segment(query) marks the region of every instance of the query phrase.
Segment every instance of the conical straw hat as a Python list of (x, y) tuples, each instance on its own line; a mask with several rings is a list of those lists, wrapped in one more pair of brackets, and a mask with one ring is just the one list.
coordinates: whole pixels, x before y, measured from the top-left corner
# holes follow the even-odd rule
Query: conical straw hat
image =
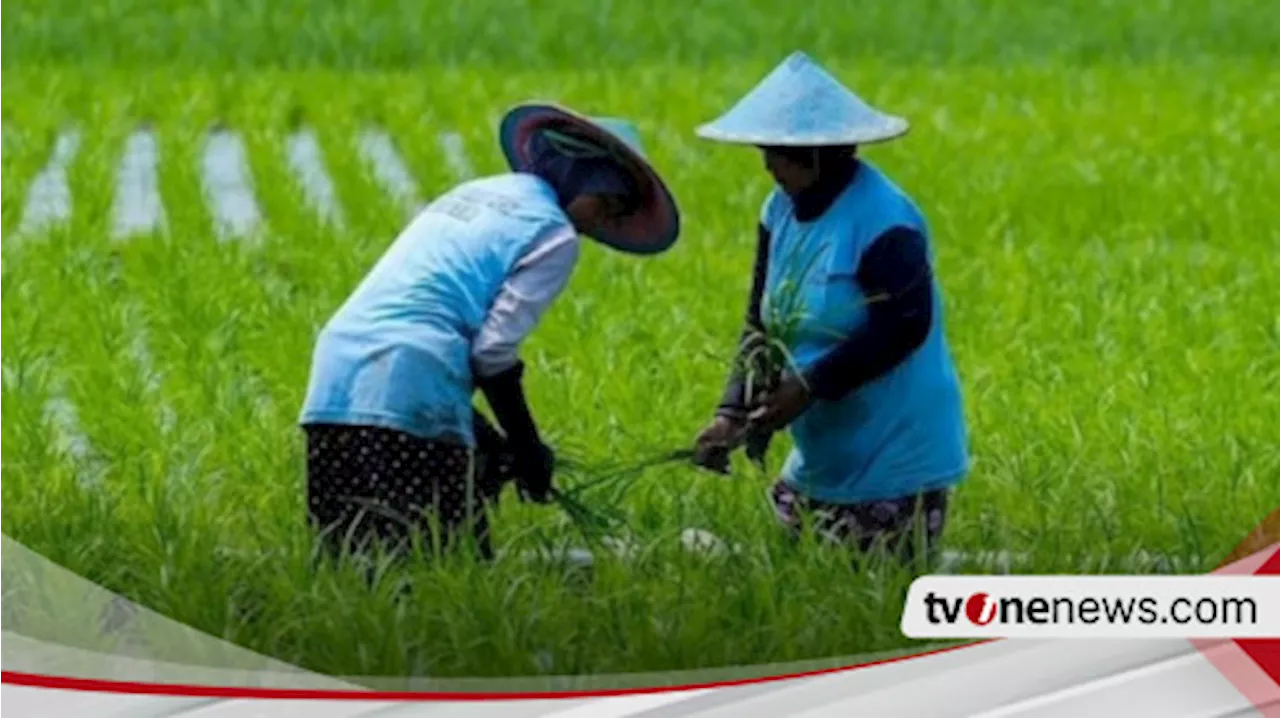
[(548, 130), (556, 131), (567, 141), (582, 142), (585, 150), (602, 150), (616, 159), (636, 180), (642, 194), (640, 208), (617, 224), (591, 238), (616, 249), (634, 254), (657, 254), (669, 249), (679, 237), (680, 215), (674, 198), (663, 180), (645, 156), (636, 130), (631, 123), (614, 118), (588, 118), (562, 107), (549, 104), (522, 104), (508, 112), (501, 123), (499, 141), (509, 166), (515, 171), (528, 171), (531, 160), (529, 148), (535, 133)]
[(803, 147), (860, 145), (885, 141), (905, 134), (910, 126), (905, 119), (882, 112), (864, 101), (803, 52), (794, 52), (724, 115), (697, 128), (697, 135), (706, 139), (728, 143), (762, 146), (790, 146)]

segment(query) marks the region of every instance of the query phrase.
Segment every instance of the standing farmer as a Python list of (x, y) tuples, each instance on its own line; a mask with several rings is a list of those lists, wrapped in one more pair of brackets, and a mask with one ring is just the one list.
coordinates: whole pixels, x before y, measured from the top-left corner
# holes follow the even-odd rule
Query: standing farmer
[[(945, 338), (938, 289), (931, 271), (930, 231), (916, 203), (873, 164), (858, 157), (858, 146), (892, 139), (906, 133), (907, 122), (871, 108), (803, 53), (794, 53), (725, 115), (698, 129), (702, 138), (758, 147), (777, 186), (764, 201), (759, 220), (755, 266), (744, 340), (792, 319), (787, 349), (794, 365), (748, 403), (747, 373), (735, 370), (713, 421), (697, 436), (698, 463), (722, 469), (729, 453), (746, 434), (759, 441), (788, 426), (795, 446), (770, 494), (778, 519), (787, 527), (797, 531), (802, 516), (813, 515), (823, 536), (867, 551), (881, 545), (909, 559), (919, 534), (911, 530), (922, 516), (926, 542), (932, 547), (942, 531), (950, 489), (963, 480), (969, 466), (961, 391)], [(777, 316), (787, 291), (800, 300), (798, 317)]]
[[(485, 506), (494, 501), (507, 481), (514, 478), (523, 497), (545, 503), (550, 492), (554, 453), (542, 440), (524, 395), (519, 347), (566, 285), (579, 255), (579, 232), (626, 253), (653, 254), (667, 250), (678, 238), (679, 218), (675, 202), (659, 176), (641, 154), (633, 130), (623, 122), (589, 120), (567, 110), (547, 105), (522, 105), (505, 115), (499, 140), (512, 172), (466, 182), (436, 199), (411, 222), (318, 335), (301, 422), (307, 438), (308, 510), (313, 526), (326, 533), (330, 546), (373, 537), (395, 543), (439, 526), (442, 544), (459, 535), (465, 521), (486, 559), (492, 555)], [(477, 388), (485, 395), (502, 430), (491, 426), (471, 404)]]

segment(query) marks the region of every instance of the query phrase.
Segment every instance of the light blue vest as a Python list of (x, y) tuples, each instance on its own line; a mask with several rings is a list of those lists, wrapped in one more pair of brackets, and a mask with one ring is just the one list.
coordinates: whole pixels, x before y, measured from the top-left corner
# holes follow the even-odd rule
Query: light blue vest
[[(959, 483), (969, 469), (961, 390), (944, 334), (939, 293), (935, 282), (933, 324), (925, 343), (890, 373), (834, 402), (817, 400), (790, 428), (794, 448), (783, 469), (783, 479), (800, 493), (824, 502), (850, 503), (903, 497)], [(910, 226), (929, 236), (927, 224), (913, 201), (870, 163), (863, 161), (853, 181), (822, 216), (805, 224), (796, 220), (790, 198), (776, 188), (763, 205), (762, 221), (772, 234), (763, 310), (783, 318), (788, 292), (795, 292), (790, 315), (797, 320), (790, 350), (800, 369), (806, 369), (866, 320), (867, 301), (854, 276), (861, 255), (881, 233), (895, 226)], [(804, 282), (796, 281), (810, 259), (813, 266)]]
[(331, 423), (387, 427), (427, 438), (448, 440), (474, 446), (471, 401), (474, 391), (471, 367), (472, 343), (508, 275), (529, 247), (548, 231), (571, 226), (550, 185), (532, 174), (507, 174), (466, 182), (435, 200), (412, 221), (320, 333), (314, 352), (310, 381), (299, 423)]

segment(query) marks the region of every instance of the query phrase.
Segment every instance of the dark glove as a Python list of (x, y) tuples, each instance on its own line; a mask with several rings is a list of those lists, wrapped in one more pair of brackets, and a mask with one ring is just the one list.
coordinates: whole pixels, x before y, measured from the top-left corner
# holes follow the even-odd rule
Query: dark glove
[(498, 422), (506, 433), (506, 448), (515, 463), (513, 470), (517, 477), (517, 485), (525, 498), (540, 502), (548, 501), (555, 458), (553, 451), (542, 442), (525, 397), (522, 384), (524, 365), (522, 361), (495, 376), (477, 378), (477, 386), (484, 394)]
[(515, 460), (511, 452), (507, 438), (502, 432), (491, 424), (478, 408), (473, 407), (473, 432), (476, 442), (478, 474), (481, 485), (495, 494), (499, 493), (507, 482), (514, 479)]
[(728, 474), (730, 469), (729, 449), (725, 447), (712, 445), (713, 446), (696, 446), (694, 450), (693, 462), (695, 466), (721, 474)]
[(516, 484), (521, 499), (538, 503), (547, 503), (550, 499), (555, 461), (555, 455), (552, 449), (544, 443), (518, 449), (514, 454), (518, 469)]

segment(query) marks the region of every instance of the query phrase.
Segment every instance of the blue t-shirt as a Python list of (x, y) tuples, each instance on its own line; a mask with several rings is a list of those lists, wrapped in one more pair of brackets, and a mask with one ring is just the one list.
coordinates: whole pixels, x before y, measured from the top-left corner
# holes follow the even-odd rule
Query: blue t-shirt
[[(825, 502), (848, 503), (904, 497), (958, 483), (967, 472), (969, 463), (962, 397), (958, 378), (945, 338), (940, 293), (935, 290), (932, 325), (923, 344), (890, 372), (834, 401), (818, 400), (789, 428), (795, 446), (783, 469), (783, 479), (800, 493)], [(822, 215), (808, 222), (797, 221), (790, 198), (776, 189), (763, 204), (761, 222), (770, 234), (769, 261), (762, 309), (763, 319), (785, 320), (790, 312), (795, 333), (789, 348), (800, 370), (807, 370), (865, 321), (868, 300), (855, 278), (859, 257), (874, 240), (893, 227), (909, 227), (928, 237), (928, 226), (913, 201), (869, 162), (863, 162), (853, 180)]]
[(422, 437), (474, 445), (472, 422), (472, 345), (507, 277), (530, 246), (548, 233), (573, 228), (557, 201), (553, 187), (531, 174), (507, 174), (467, 182), (436, 199), (415, 218), (321, 331), (315, 348), (310, 379), (299, 422), (369, 425), (396, 429)]

